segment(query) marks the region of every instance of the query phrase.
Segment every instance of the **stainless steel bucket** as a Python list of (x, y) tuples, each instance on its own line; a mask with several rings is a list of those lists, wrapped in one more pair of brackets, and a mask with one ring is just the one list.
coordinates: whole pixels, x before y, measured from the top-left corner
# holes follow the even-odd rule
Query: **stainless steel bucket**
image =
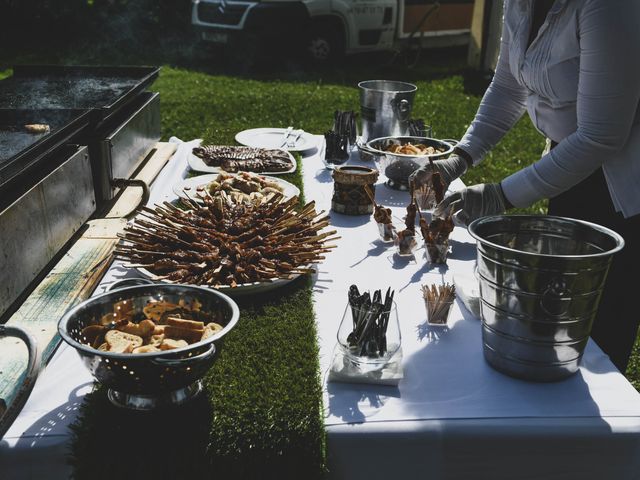
[(483, 350), (485, 358), (495, 369), (512, 376), (528, 380), (543, 381), (560, 380), (576, 372), (589, 336), (612, 256), (624, 246), (623, 238), (615, 232), (599, 225), (574, 219), (542, 215), (497, 215), (477, 219), (467, 226), (470, 233), (477, 241), (478, 251), (477, 263), (481, 303)]
[(415, 85), (406, 82), (383, 80), (368, 80), (359, 83), (362, 126), (362, 137), (365, 142), (375, 138), (391, 136), (404, 136), (409, 134), (409, 121), (417, 88)]

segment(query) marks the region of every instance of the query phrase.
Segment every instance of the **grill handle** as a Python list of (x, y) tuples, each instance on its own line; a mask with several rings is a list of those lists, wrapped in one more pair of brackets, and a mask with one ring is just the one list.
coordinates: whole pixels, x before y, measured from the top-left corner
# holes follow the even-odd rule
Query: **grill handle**
[(160, 366), (173, 367), (179, 367), (188, 366), (192, 364), (207, 360), (215, 355), (216, 351), (215, 344), (211, 343), (206, 351), (202, 353), (192, 357), (186, 358), (172, 359), (166, 358), (156, 358), (149, 360), (153, 363)]
[(149, 200), (150, 196), (150, 189), (147, 183), (143, 180), (139, 179), (134, 179), (116, 178), (111, 181), (112, 186), (122, 189), (131, 186), (138, 187), (142, 188), (142, 197), (139, 202), (137, 206), (131, 211), (129, 215), (131, 215), (142, 207), (146, 205)]
[(0, 337), (7, 336), (16, 337), (22, 340), (27, 346), (29, 355), (28, 360), (27, 371), (20, 389), (12, 402), (0, 418), (0, 439), (3, 437), (19, 414), (27, 400), (33, 388), (40, 371), (41, 357), (36, 340), (27, 332), (21, 328), (13, 326), (0, 325)]

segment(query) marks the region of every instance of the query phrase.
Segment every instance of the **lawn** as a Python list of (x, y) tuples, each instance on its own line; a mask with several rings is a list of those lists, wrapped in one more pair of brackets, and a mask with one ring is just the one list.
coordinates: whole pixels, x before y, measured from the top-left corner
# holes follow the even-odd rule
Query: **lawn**
[[(110, 50), (81, 48), (38, 54), (20, 54), (0, 53), (0, 74), (8, 75), (11, 64), (25, 62), (113, 63), (163, 64), (160, 77), (152, 88), (160, 93), (162, 113), (162, 130), (164, 139), (174, 136), (184, 139), (201, 138), (208, 142), (229, 143), (238, 131), (251, 127), (292, 125), (310, 132), (320, 134), (331, 128), (334, 110), (359, 110), (357, 81), (378, 78), (397, 79), (415, 83), (418, 88), (413, 116), (422, 119), (433, 128), (434, 136), (441, 138), (459, 138), (464, 132), (476, 111), (488, 78), (466, 69), (465, 51), (459, 49), (425, 52), (416, 68), (408, 68), (401, 58), (392, 63), (393, 56), (364, 55), (350, 59), (333, 68), (313, 69), (288, 61), (277, 61), (250, 72), (230, 74), (228, 65), (223, 64), (213, 51), (189, 49), (183, 52), (172, 49), (169, 55), (141, 50), (117, 52)], [(544, 143), (542, 136), (537, 133), (528, 118), (524, 116), (482, 163), (464, 176), (465, 183), (495, 182), (538, 158)], [(640, 342), (636, 342), (634, 354), (626, 375), (636, 388), (640, 388)], [(546, 203), (541, 202), (526, 210), (530, 212), (546, 212)]]

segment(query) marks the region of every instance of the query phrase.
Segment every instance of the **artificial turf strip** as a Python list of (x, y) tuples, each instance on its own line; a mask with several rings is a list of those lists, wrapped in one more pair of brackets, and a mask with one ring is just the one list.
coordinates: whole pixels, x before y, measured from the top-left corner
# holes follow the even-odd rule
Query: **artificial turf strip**
[[(241, 316), (236, 326), (224, 339), (218, 358), (204, 381), (206, 393), (184, 407), (156, 413), (133, 412), (113, 407), (108, 401), (105, 388), (101, 387), (86, 396), (72, 431), (69, 460), (78, 479), (96, 479), (133, 478), (140, 479), (227, 478), (232, 479), (282, 478), (319, 479), (325, 468), (325, 436), (322, 412), (322, 393), (319, 371), (317, 337), (309, 279), (303, 277), (286, 286), (239, 302)], [(299, 169), (287, 178), (301, 186)]]
[(321, 411), (321, 390), (318, 372), (318, 353), (309, 279), (301, 278), (285, 289), (240, 302), (241, 316), (236, 328), (225, 337), (217, 360), (205, 379), (206, 393), (184, 407), (157, 413), (132, 412), (112, 406), (106, 397), (105, 387), (99, 388), (86, 397), (76, 423), (72, 427), (71, 461), (77, 479), (150, 478), (227, 478), (240, 479), (271, 478), (319, 478), (324, 468), (324, 429)]

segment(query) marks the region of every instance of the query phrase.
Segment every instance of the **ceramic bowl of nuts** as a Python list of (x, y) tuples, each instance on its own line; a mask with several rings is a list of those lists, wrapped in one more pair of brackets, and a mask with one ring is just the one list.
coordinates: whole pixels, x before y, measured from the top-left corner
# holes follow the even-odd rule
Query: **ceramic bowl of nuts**
[(213, 364), (222, 345), (222, 338), (233, 329), (239, 319), (239, 307), (229, 296), (212, 289), (194, 286), (166, 284), (149, 284), (124, 287), (88, 299), (66, 312), (59, 322), (58, 331), (65, 342), (74, 347), (95, 379), (108, 388), (108, 397), (115, 405), (140, 410), (149, 410), (182, 404), (198, 395), (202, 389), (201, 379)]

